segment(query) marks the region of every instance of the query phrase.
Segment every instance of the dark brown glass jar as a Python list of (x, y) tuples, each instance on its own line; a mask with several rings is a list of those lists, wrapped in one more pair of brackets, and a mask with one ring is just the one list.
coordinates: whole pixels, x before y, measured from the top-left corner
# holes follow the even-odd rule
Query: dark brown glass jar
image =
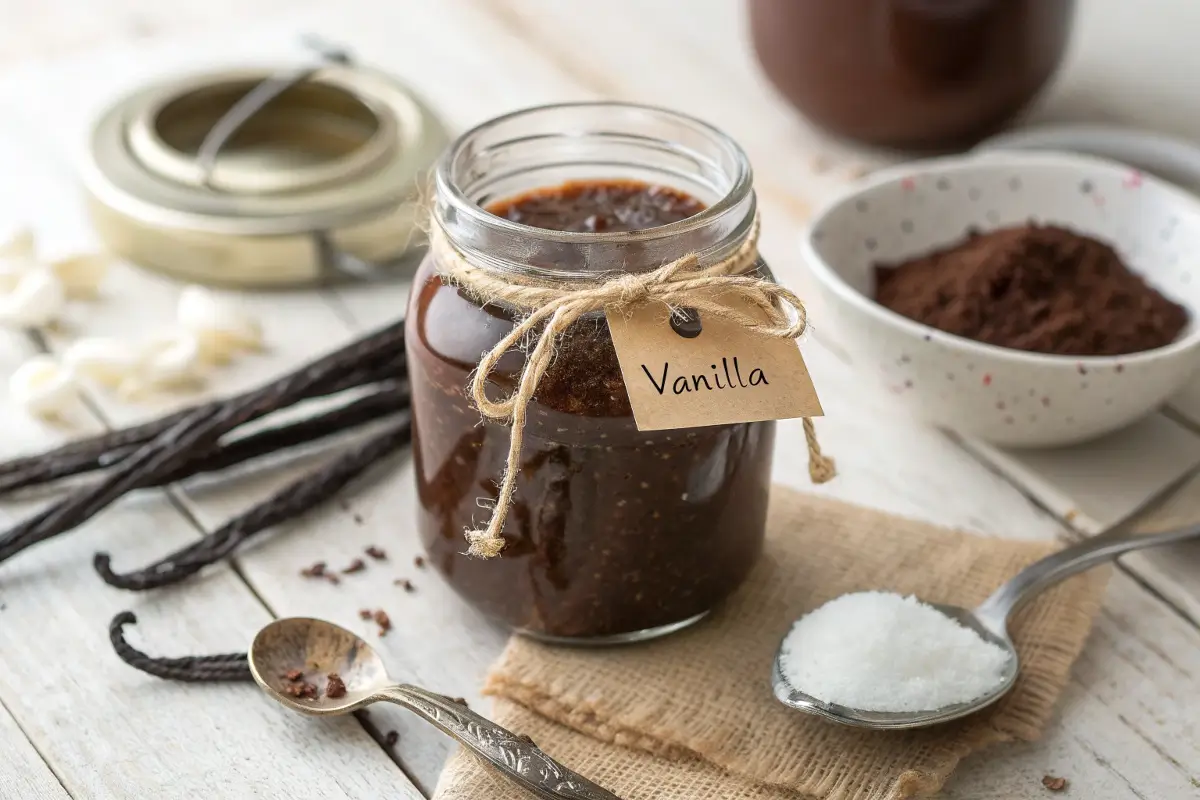
[(813, 122), (835, 133), (868, 143), (900, 147), (944, 149), (971, 143), (998, 129), (1028, 104), (1053, 75), (1063, 56), (1074, 11), (1074, 0), (748, 0), (752, 35), (761, 66), (780, 91)]
[[(653, 432), (638, 432), (603, 315), (583, 319), (567, 331), (529, 409), (513, 506), (502, 531), (506, 546), (500, 557), (483, 560), (465, 556), (464, 530), (486, 523), (509, 448), (510, 427), (481, 420), (466, 386), (481, 356), (513, 328), (513, 309), (475, 302), (464, 292), (443, 283), (432, 255), (419, 269), (407, 317), (420, 533), (431, 562), (463, 597), (488, 615), (524, 633), (552, 640), (599, 643), (644, 639), (677, 630), (703, 616), (741, 584), (762, 551), (775, 424), (766, 422)], [(698, 121), (659, 109), (613, 104), (582, 104), (531, 109), (489, 122), (458, 139), (438, 167), (434, 220), (458, 250), (485, 269), (555, 281), (603, 271), (645, 271), (695, 251), (704, 263), (724, 258), (749, 236), (756, 209), (750, 170), (743, 152), (728, 137)], [(574, 196), (562, 231), (521, 223), (521, 203), (508, 203), (505, 217), (485, 209), (572, 180), (589, 189)], [(504, 357), (490, 389), (509, 394), (524, 357), (515, 350)], [(691, 214), (683, 218), (658, 213), (667, 206)], [(650, 206), (650, 226), (638, 224)]]

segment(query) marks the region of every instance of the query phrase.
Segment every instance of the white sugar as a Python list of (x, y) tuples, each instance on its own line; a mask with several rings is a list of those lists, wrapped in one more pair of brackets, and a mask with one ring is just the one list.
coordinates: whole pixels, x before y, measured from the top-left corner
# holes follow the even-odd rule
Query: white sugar
[(987, 694), (1001, 684), (1010, 655), (998, 646), (916, 598), (881, 592), (859, 592), (838, 597), (798, 620), (783, 643), (780, 661), (783, 674), (793, 687), (820, 700), (862, 710), (899, 712), (936, 710), (952, 704), (968, 702)]

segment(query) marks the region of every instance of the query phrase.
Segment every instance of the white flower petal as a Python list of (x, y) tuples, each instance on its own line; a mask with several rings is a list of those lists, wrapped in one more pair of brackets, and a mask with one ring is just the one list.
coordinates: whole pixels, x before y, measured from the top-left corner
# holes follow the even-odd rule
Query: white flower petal
[(119, 383), (116, 388), (116, 394), (121, 400), (129, 402), (140, 400), (149, 393), (150, 389), (148, 385), (142, 378), (135, 374), (127, 378)]
[(70, 296), (82, 298), (93, 298), (99, 294), (99, 287), (107, 273), (112, 262), (112, 256), (104, 252), (91, 252), (74, 254), (51, 262), (50, 267), (65, 287)]
[(62, 354), (63, 362), (67, 369), (77, 375), (91, 379), (110, 386), (118, 386), (128, 378), (137, 372), (142, 362), (142, 354), (136, 346), (122, 340), (103, 337), (87, 337), (71, 343)]
[(195, 334), (199, 342), (200, 348), (200, 358), (206, 364), (216, 366), (223, 366), (231, 363), (242, 348), (230, 342), (228, 338), (210, 331), (200, 331)]
[(238, 304), (228, 299), (220, 297), (204, 287), (189, 285), (181, 291), (177, 311), (177, 320), (182, 327), (194, 333), (203, 335), (208, 341), (207, 348), (219, 352), (238, 349), (253, 350), (261, 349), (263, 341), (262, 325)]
[(20, 366), (9, 378), (9, 393), (11, 401), (28, 413), (43, 417), (58, 417), (77, 401), (80, 389), (72, 374), (49, 356), (42, 355), (33, 357)]
[(29, 273), (39, 269), (41, 265), (31, 257), (20, 255), (6, 255), (0, 252), (0, 293), (12, 292), (16, 287), (22, 277)]
[(165, 388), (198, 382), (200, 378), (201, 348), (198, 337), (187, 331), (165, 333), (151, 339), (143, 350), (136, 376), (148, 386)]
[(22, 275), (10, 292), (0, 297), (0, 324), (18, 327), (41, 327), (54, 321), (62, 314), (66, 301), (66, 292), (61, 282), (49, 269), (37, 268)]
[(7, 258), (14, 258), (33, 259), (36, 255), (36, 240), (32, 229), (26, 226), (20, 226), (5, 230), (0, 236), (0, 257)]

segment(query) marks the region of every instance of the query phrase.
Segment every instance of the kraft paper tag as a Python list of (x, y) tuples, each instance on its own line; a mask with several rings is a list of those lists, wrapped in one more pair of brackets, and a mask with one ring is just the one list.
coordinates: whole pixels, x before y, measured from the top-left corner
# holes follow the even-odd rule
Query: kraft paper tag
[(638, 429), (648, 431), (823, 415), (823, 411), (796, 341), (754, 334), (735, 322), (701, 316), (698, 334), (694, 325), (678, 325), (689, 336), (678, 332), (665, 305), (657, 302), (606, 312), (607, 319)]

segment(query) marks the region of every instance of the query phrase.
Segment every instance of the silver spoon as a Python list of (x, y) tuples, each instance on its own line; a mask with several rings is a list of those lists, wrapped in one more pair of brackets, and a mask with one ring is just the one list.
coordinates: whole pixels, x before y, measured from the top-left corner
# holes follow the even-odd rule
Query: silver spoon
[[(388, 677), (382, 661), (370, 645), (353, 633), (334, 624), (311, 618), (284, 618), (270, 623), (256, 635), (249, 653), (250, 668), (255, 679), (268, 695), (294, 711), (316, 716), (347, 714), (379, 701), (391, 702), (409, 709), (454, 738), (520, 786), (547, 800), (620, 800), (616, 796), (553, 760), (529, 739), (506, 730), (447, 697), (412, 686), (397, 684)], [(320, 688), (318, 697), (306, 699), (289, 695), (288, 688), (301, 686), (305, 680)], [(326, 685), (331, 672), (343, 679), (346, 691), (342, 697), (329, 698)], [(290, 680), (288, 673), (296, 669), (301, 673), (300, 680)]]
[(1132, 528), (1174, 495), (1177, 490), (1195, 476), (1198, 468), (1193, 468), (1152, 497), (1123, 519), (1102, 533), (1057, 552), (1027, 567), (999, 588), (974, 610), (943, 604), (930, 605), (1009, 653), (1009, 660), (1000, 681), (993, 691), (970, 702), (950, 705), (934, 710), (887, 712), (857, 709), (819, 700), (788, 682), (781, 665), (781, 650), (775, 658), (771, 686), (777, 699), (790, 707), (843, 724), (879, 730), (922, 728), (954, 720), (975, 712), (998, 701), (1014, 686), (1020, 669), (1019, 656), (1007, 629), (1007, 622), (1015, 611), (1041, 592), (1066, 578), (1134, 550), (1177, 543), (1200, 536), (1200, 524), (1153, 534), (1137, 534)]

